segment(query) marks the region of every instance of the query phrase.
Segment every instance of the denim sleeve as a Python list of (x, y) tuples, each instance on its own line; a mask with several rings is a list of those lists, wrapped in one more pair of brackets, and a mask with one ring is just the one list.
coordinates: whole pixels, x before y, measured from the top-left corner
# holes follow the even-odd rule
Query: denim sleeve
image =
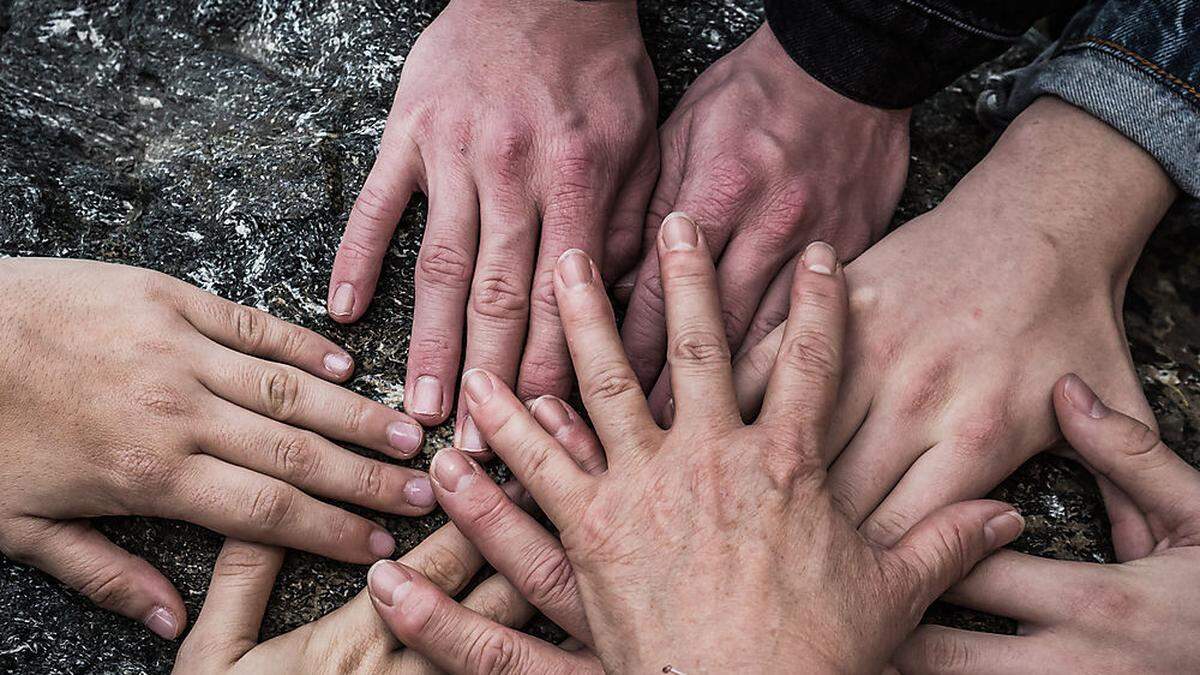
[(1030, 25), (1044, 16), (1080, 7), (1082, 0), (764, 0), (767, 19), (771, 29), (784, 48), (807, 73), (830, 88), (854, 100), (884, 108), (907, 108), (938, 91), (969, 69), (1007, 49), (1018, 40)]
[(1151, 154), (1184, 192), (1194, 198), (1200, 198), (1200, 0), (1106, 0), (1092, 3), (1075, 15), (1060, 37), (1030, 65), (999, 77), (982, 96), (979, 107), (982, 116), (1002, 125), (1012, 120), (1039, 95), (1055, 95), (1104, 121)]

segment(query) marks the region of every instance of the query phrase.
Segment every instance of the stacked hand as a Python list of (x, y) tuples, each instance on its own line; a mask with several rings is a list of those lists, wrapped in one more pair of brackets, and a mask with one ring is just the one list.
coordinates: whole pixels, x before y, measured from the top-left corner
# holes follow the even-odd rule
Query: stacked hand
[[(640, 245), (642, 219), (658, 170), (658, 149), (654, 129), (657, 107), (656, 81), (640, 35), (633, 1), (517, 3), (506, 0), (453, 0), (417, 41), (408, 55), (377, 160), (353, 208), (333, 269), (328, 298), (329, 315), (340, 322), (357, 321), (370, 303), (388, 244), (412, 192), (419, 189), (429, 197), (428, 222), (416, 267), (414, 312), (405, 395), (406, 411), (426, 425), (442, 423), (453, 408), (460, 364), (488, 367), (526, 396), (550, 393), (566, 396), (572, 384), (570, 365), (552, 294), (553, 263), (566, 248), (580, 247), (603, 263), (606, 277), (614, 280), (634, 266)], [(483, 449), (476, 427), (459, 413), (455, 445), (470, 450)]]
[(37, 566), (105, 607), (141, 621), (164, 638), (176, 636), (187, 619), (182, 600), (169, 581), (145, 561), (123, 551), (89, 526), (87, 518), (108, 515), (145, 515), (186, 520), (232, 536), (298, 548), (345, 561), (367, 564), (394, 550), (392, 535), (374, 522), (314, 499), (307, 492), (392, 513), (419, 515), (431, 511), (435, 499), (426, 474), (362, 457), (323, 438), (336, 438), (401, 458), (414, 456), (423, 442), (420, 426), (406, 416), (330, 383), (348, 379), (354, 365), (346, 352), (312, 332), (213, 296), (167, 276), (127, 267), (73, 260), (13, 259), (0, 261), (0, 343), (6, 345), (0, 364), (0, 407), (6, 419), (0, 437), (0, 550), (6, 556)]
[[(508, 464), (561, 532), (562, 550), (546, 533), (526, 539), (536, 575), (560, 580), (560, 594), (543, 594), (542, 604), (573, 636), (594, 647), (606, 669), (624, 672), (655, 672), (669, 664), (685, 672), (807, 668), (862, 670), (880, 667), (919, 619), (924, 608), (983, 556), (1017, 537), (1023, 522), (1010, 506), (990, 501), (963, 502), (936, 512), (890, 548), (871, 545), (835, 506), (819, 462), (837, 389), (845, 308), (844, 275), (830, 246), (810, 246), (797, 275), (785, 338), (758, 421), (746, 427), (738, 416), (711, 255), (695, 223), (677, 214), (666, 219), (659, 242), (668, 320), (669, 355), (677, 408), (675, 427), (666, 433), (656, 426), (623, 351), (596, 265), (581, 251), (568, 251), (558, 262), (555, 291), (584, 400), (607, 455), (607, 472), (596, 476), (581, 469), (563, 441), (547, 432), (497, 376), (482, 370), (468, 371), (463, 383), (471, 413), (490, 445)], [(454, 603), (415, 570), (383, 562), (372, 569), (369, 585), (381, 613), (404, 643), (431, 650), (453, 621)], [(444, 449), (435, 460), (436, 488), (453, 516), (464, 514), (463, 477), (481, 475), (466, 454)], [(498, 626), (479, 640), (505, 656), (503, 673), (554, 648)], [(502, 500), (481, 481), (473, 480), (477, 513)], [(513, 509), (489, 508), (487, 519), (514, 518)], [(459, 524), (468, 535), (480, 530), (478, 517)], [(533, 524), (496, 528), (493, 532), (528, 532)], [(577, 584), (582, 613), (567, 600)]]

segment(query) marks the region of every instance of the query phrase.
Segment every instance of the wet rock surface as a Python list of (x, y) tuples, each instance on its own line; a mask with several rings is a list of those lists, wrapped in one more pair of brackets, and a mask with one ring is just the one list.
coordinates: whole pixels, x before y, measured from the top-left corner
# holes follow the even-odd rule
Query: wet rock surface
[[(412, 269), (421, 235), (423, 203), (409, 210), (395, 240), (375, 304), (359, 326), (339, 328), (322, 311), (328, 272), (349, 207), (370, 166), (406, 51), (443, 4), (435, 0), (355, 2), (348, 0), (0, 0), (0, 254), (84, 257), (147, 266), (325, 333), (348, 347), (360, 364), (352, 389), (399, 407), (412, 305)], [(1168, 442), (1195, 464), (1200, 456), (1200, 257), (1195, 215), (1178, 208), (1156, 233), (1130, 287), (1126, 316), (1135, 362)], [(159, 640), (135, 623), (101, 611), (37, 571), (0, 557), (0, 670), (27, 672), (158, 672), (168, 670), (177, 645)], [(1044, 458), (1031, 462), (997, 491), (1000, 498), (1015, 500), (1030, 521), (1018, 549), (1059, 557), (1101, 561), (1112, 559), (1103, 512), (1088, 473), (1064, 459)], [(916, 110), (910, 180), (897, 223), (933, 207), (995, 139), (976, 122), (972, 109), (983, 77), (1025, 57), (1019, 50), (959, 81)], [(753, 2), (659, 0), (642, 3), (644, 31), (662, 83), (664, 115), (696, 74), (756, 28), (760, 8)], [(113, 540), (162, 569), (179, 587), (195, 620), (220, 538), (191, 525), (136, 518), (104, 519), (100, 526)], [(361, 589), (366, 569), (293, 553), (280, 577), (263, 632), (269, 636), (292, 629), (339, 606)], [(372, 515), (394, 532), (404, 551), (443, 522), (440, 515), (414, 520)], [(938, 619), (1005, 630), (1004, 623), (938, 607)], [(445, 429), (431, 435), (419, 467), (449, 438)]]

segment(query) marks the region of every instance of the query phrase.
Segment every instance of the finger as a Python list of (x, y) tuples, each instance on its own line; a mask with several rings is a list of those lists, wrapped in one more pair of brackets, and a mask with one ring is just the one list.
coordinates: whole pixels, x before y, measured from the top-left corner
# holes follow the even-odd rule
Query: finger
[(893, 662), (904, 675), (1008, 675), (1055, 672), (1062, 666), (1061, 659), (1041, 652), (1033, 638), (977, 632), (934, 625), (924, 625), (913, 632), (893, 655)]
[(740, 411), (744, 420), (751, 420), (756, 418), (761, 408), (771, 374), (774, 368), (775, 358), (783, 339), (784, 326), (778, 326), (757, 344), (749, 348), (734, 362), (734, 385)]
[[(896, 413), (884, 402), (873, 409), (843, 452), (834, 459), (828, 473), (827, 484), (841, 510), (854, 526), (861, 526), (907, 477), (913, 465), (926, 455), (943, 450), (936, 445), (931, 448), (907, 420)], [(873, 540), (882, 545), (890, 545), (925, 513), (928, 509), (906, 514), (892, 536), (881, 540)], [(922, 486), (932, 481), (945, 482), (945, 475), (925, 476)], [(929, 505), (931, 509), (954, 500)], [(894, 513), (897, 509), (889, 508), (885, 513)], [(985, 488), (973, 496), (987, 492)]]
[(395, 547), (394, 539), (385, 529), (369, 520), (316, 500), (288, 484), (202, 454), (196, 454), (187, 459), (176, 497), (158, 516), (190, 521), (237, 539), (299, 549), (345, 562), (365, 564), (390, 555)]
[(427, 475), (423, 472), (370, 459), (336, 445), (315, 434), (278, 423), (221, 401), (212, 413), (212, 423), (204, 426), (198, 439), (199, 445), (209, 454), (241, 467), (282, 480), (307, 492), (386, 512), (412, 516), (428, 513), (436, 503)]
[(753, 319), (773, 279), (784, 265), (796, 252), (793, 248), (782, 248), (770, 240), (761, 230), (769, 230), (773, 225), (768, 222), (734, 235), (723, 253), (717, 269), (718, 287), (727, 339), (733, 352), (738, 353)]
[(290, 426), (308, 429), (327, 437), (345, 441), (403, 459), (414, 457), (421, 449), (424, 439), (420, 424), (406, 415), (336, 385), (313, 378), (294, 368), (244, 356), (218, 347), (203, 353), (197, 377), (208, 390), (228, 402)]
[[(651, 197), (656, 189), (656, 182), (659, 172), (659, 159), (658, 142), (655, 134), (617, 195), (607, 235), (605, 240), (603, 277), (605, 284), (611, 287), (619, 280), (630, 275), (642, 250), (643, 225)], [(632, 292), (632, 277), (628, 283), (628, 290)]]
[(1104, 503), (1109, 522), (1116, 559), (1121, 562), (1143, 558), (1151, 554), (1158, 544), (1145, 515), (1132, 498), (1107, 478), (1089, 469), (1092, 473)]
[[(508, 184), (481, 187), (481, 233), (478, 262), (472, 284), (471, 299), (467, 312), (467, 338), (464, 370), (485, 366), (510, 386), (515, 385), (529, 321), (531, 284), (539, 227), (536, 207), (520, 195), (520, 187)], [(454, 445), (468, 451), (479, 452), (486, 450), (476, 426), (470, 421), (460, 400)]]
[(366, 310), (374, 294), (384, 258), (396, 228), (413, 192), (418, 188), (422, 167), (422, 162), (418, 150), (394, 124), (389, 124), (385, 130), (377, 158), (354, 203), (334, 261), (327, 300), (328, 313), (336, 322), (347, 323), (358, 320)]
[(12, 554), (13, 559), (38, 568), (86, 596), (96, 605), (140, 622), (157, 635), (165, 639), (175, 639), (186, 625), (187, 615), (182, 599), (169, 580), (146, 561), (118, 547), (84, 521), (55, 521), (31, 518), (25, 523), (28, 546), (17, 545)]
[(464, 453), (448, 448), (440, 451), (434, 458), (431, 470), (439, 501), (460, 530), (480, 551), (493, 567), (516, 587), (522, 595), (568, 633), (590, 644), (590, 632), (579, 597), (573, 569), (559, 540), (519, 507)]
[(465, 373), (463, 383), (470, 414), (482, 432), (486, 442), (505, 462), (549, 517), (561, 527), (572, 519), (585, 490), (590, 486), (590, 478), (554, 439), (546, 433), (508, 387), (484, 370), (477, 369)]
[(1135, 419), (1108, 408), (1081, 379), (1073, 375), (1066, 375), (1054, 387), (1054, 407), (1064, 436), (1084, 460), (1129, 495), (1149, 517), (1152, 531), (1159, 540), (1172, 538), (1171, 545), (1186, 545), (1171, 537), (1186, 530), (1186, 525), (1200, 515), (1200, 475), (1163, 443), (1156, 432)]
[(621, 336), (632, 367), (642, 387), (648, 389), (663, 367), (666, 357), (666, 325), (657, 248), (657, 243), (662, 222), (673, 209), (683, 178), (683, 158), (679, 149), (681, 145), (669, 131), (662, 133), (662, 168), (643, 221), (642, 257), (626, 291), (616, 289), (618, 297), (627, 307), (621, 329)]
[(731, 357), (723, 325), (715, 271), (710, 254), (696, 224), (685, 214), (673, 213), (664, 221), (658, 247), (667, 318), (668, 362), (677, 420), (705, 419), (709, 424), (736, 420), (736, 403), (733, 389)]
[(1069, 591), (1078, 579), (1092, 576), (1097, 566), (1093, 564), (1056, 560), (1001, 549), (981, 561), (964, 579), (953, 586), (943, 596), (944, 600), (959, 606), (1010, 618), (1026, 623), (1051, 624), (1069, 620), (1077, 613), (1078, 605), (1072, 605)]
[(462, 602), (463, 607), (486, 619), (507, 627), (522, 627), (536, 614), (534, 608), (507, 579), (499, 575), (493, 575), (479, 584)]
[(237, 352), (291, 365), (318, 377), (339, 382), (347, 379), (353, 371), (354, 361), (343, 349), (313, 331), (288, 323), (260, 310), (228, 301), (177, 281), (181, 289), (178, 308), (183, 318), (205, 337)]
[(282, 549), (227, 539), (218, 555), (201, 612), (180, 651), (176, 664), (177, 668), (197, 668), (218, 661), (229, 666), (234, 663), (258, 644), (262, 621), (276, 578), (285, 556)]
[(557, 440), (583, 470), (592, 475), (599, 475), (607, 469), (605, 454), (598, 439), (587, 424), (567, 403), (553, 396), (542, 396), (530, 402), (527, 406), (534, 417), (544, 430)]
[(414, 275), (414, 311), (405, 384), (405, 403), (407, 412), (426, 426), (439, 424), (447, 418), (451, 409), (462, 349), (465, 314), (477, 251), (480, 219), (478, 199), (474, 183), (464, 174), (451, 169), (431, 181), (429, 216)]
[[(764, 295), (748, 327), (740, 346), (735, 353), (735, 363), (766, 338), (769, 334), (786, 321), (790, 309), (791, 287), (799, 257), (794, 257), (786, 263), (771, 282)], [(735, 381), (738, 379), (735, 373)]]
[(815, 457), (822, 458), (841, 379), (847, 303), (844, 276), (834, 248), (822, 242), (813, 242), (805, 251), (793, 282), (792, 303), (781, 344), (757, 423), (769, 427), (775, 437), (787, 439), (805, 439), (807, 451)]
[(559, 306), (574, 368), (579, 380), (581, 395), (601, 442), (610, 454), (608, 459), (611, 464), (616, 458), (612, 453), (626, 447), (649, 447), (660, 435), (652, 420), (640, 387), (626, 357), (616, 329), (612, 308), (605, 294), (594, 265), (583, 251), (571, 250), (561, 256), (555, 276), (555, 297)]
[(990, 500), (976, 500), (943, 507), (918, 523), (887, 553), (887, 559), (898, 563), (903, 571), (900, 575), (900, 588), (907, 588), (912, 607), (918, 613), (911, 617), (914, 625), (928, 606), (951, 586), (959, 581), (985, 556), (1016, 539), (1024, 527), (1024, 520), (1010, 505)]
[(543, 199), (542, 229), (532, 295), (528, 336), (516, 391), (521, 399), (547, 394), (563, 397), (570, 393), (573, 378), (569, 353), (555, 296), (555, 269), (558, 258), (568, 249), (577, 248), (587, 253), (595, 262), (597, 269), (603, 269), (604, 240), (615, 195), (600, 192), (596, 187), (608, 180), (600, 175), (601, 167), (596, 161), (565, 161)]
[(584, 658), (489, 620), (463, 607), (418, 574), (398, 563), (382, 561), (371, 568), (368, 585), (373, 603), (380, 616), (401, 642), (423, 654), (438, 666), (451, 672), (523, 673), (572, 672), (585, 664)]

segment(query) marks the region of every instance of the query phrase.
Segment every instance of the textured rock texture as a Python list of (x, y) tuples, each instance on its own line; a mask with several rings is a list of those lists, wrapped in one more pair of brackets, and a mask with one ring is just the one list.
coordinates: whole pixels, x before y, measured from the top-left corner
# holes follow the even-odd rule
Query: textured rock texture
[[(342, 329), (326, 319), (322, 308), (327, 274), (345, 216), (372, 160), (406, 50), (444, 3), (435, 0), (0, 0), (0, 254), (85, 257), (148, 266), (324, 332), (348, 346), (361, 364), (352, 388), (392, 405), (399, 405), (412, 303), (412, 267), (420, 237), (424, 208), (411, 208), (394, 243), (378, 300), (361, 325)], [(1126, 319), (1135, 359), (1167, 440), (1195, 463), (1200, 453), (1200, 238), (1181, 209), (1156, 234), (1131, 286)], [(27, 672), (156, 672), (169, 670), (175, 645), (158, 640), (135, 623), (107, 614), (35, 571), (0, 557), (0, 670)], [(1098, 561), (1110, 558), (1103, 515), (1087, 473), (1061, 459), (1033, 461), (998, 491), (1029, 515), (1030, 528), (1017, 547), (1027, 551)], [(963, 79), (916, 111), (912, 171), (898, 223), (933, 206), (987, 149), (993, 137), (976, 123), (972, 110), (982, 77), (1023, 57), (1019, 50)], [(666, 111), (698, 72), (749, 34), (759, 21), (759, 4), (748, 0), (656, 0), (643, 3), (643, 27), (662, 82)], [(160, 567), (181, 588), (194, 620), (220, 539), (190, 525), (133, 518), (106, 520), (102, 529), (120, 543)], [(264, 631), (274, 635), (320, 616), (352, 596), (364, 582), (365, 569), (292, 554), (278, 585)], [(418, 520), (383, 519), (406, 549), (442, 522), (440, 515)], [(1004, 626), (941, 607), (934, 613), (948, 621)], [(432, 434), (421, 466), (448, 435)]]

